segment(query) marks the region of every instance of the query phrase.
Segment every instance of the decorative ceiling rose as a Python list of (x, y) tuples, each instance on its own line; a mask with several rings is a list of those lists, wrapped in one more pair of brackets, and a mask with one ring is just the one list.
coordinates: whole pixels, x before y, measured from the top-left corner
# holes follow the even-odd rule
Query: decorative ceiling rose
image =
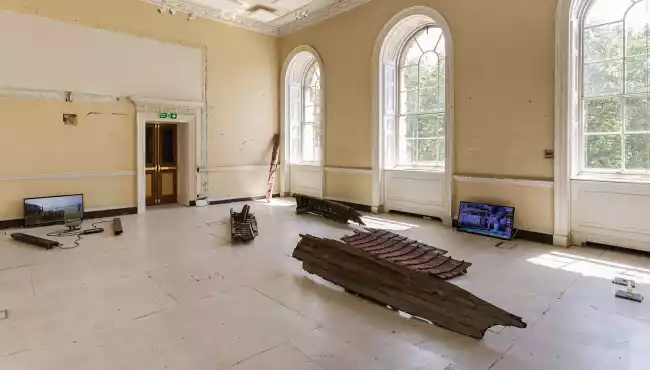
[(312, 9), (311, 3), (298, 9), (293, 10), (269, 23), (260, 22), (249, 18), (245, 15), (225, 12), (203, 5), (194, 3), (187, 0), (143, 0), (143, 1), (156, 5), (159, 13), (172, 15), (176, 12), (182, 12), (187, 14), (187, 19), (191, 20), (200, 17), (262, 33), (275, 36), (283, 36), (312, 25), (357, 7), (372, 0), (332, 0), (323, 7)]

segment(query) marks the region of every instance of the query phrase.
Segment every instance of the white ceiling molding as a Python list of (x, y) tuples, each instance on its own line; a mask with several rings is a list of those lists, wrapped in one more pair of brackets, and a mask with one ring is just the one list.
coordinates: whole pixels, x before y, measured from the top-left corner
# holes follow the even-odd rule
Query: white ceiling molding
[(142, 0), (160, 7), (165, 6), (169, 7), (177, 11), (188, 13), (194, 13), (195, 17), (199, 17), (204, 18), (238, 27), (243, 28), (261, 33), (277, 36), (279, 32), (278, 28), (268, 25), (264, 23), (244, 18), (240, 16), (203, 5), (181, 0)]
[[(297, 10), (298, 12), (306, 10), (309, 10), (309, 15), (303, 19), (297, 20), (294, 13), (288, 14), (273, 22), (278, 23), (290, 17), (294, 20), (278, 28), (278, 36), (285, 36), (304, 28), (311, 26), (342, 13), (346, 12), (371, 1), (372, 0), (341, 0), (335, 1), (317, 0)], [(322, 3), (323, 2), (329, 3), (323, 7), (320, 7), (314, 10), (310, 10), (318, 3)]]
[[(142, 0), (158, 7), (165, 7), (188, 14), (193, 13), (194, 17), (199, 17), (273, 36), (284, 36), (296, 31), (310, 26), (355, 8), (372, 0), (315, 0), (272, 21), (267, 23), (249, 18), (248, 14), (238, 14), (221, 10), (202, 4), (186, 0)], [(296, 14), (307, 14), (298, 20)]]

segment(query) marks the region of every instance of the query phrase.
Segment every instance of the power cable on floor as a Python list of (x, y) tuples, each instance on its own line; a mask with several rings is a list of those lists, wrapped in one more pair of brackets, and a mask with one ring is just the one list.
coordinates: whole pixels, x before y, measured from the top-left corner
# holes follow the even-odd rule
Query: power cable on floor
[(77, 237), (73, 242), (73, 246), (67, 247), (62, 246), (64, 245), (58, 244), (57, 248), (65, 250), (78, 248), (85, 231), (95, 229), (99, 229), (98, 224), (109, 223), (113, 222), (113, 220), (107, 220), (103, 221), (99, 221), (91, 223), (92, 229), (73, 231), (64, 231), (52, 232), (45, 235), (52, 237), (64, 238), (65, 237)]

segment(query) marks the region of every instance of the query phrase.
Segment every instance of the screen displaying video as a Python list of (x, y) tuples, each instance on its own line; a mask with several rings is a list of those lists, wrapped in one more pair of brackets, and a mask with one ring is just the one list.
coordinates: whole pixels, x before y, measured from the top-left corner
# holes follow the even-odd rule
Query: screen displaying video
[(473, 233), (505, 239), (511, 239), (513, 235), (514, 207), (510, 207), (468, 202), (460, 202), (458, 222), (458, 230)]
[(82, 219), (84, 210), (83, 203), (83, 195), (80, 194), (76, 195), (70, 195), (40, 198), (29, 198), (24, 200), (24, 212), (25, 226), (39, 226), (59, 223), (63, 223), (67, 220), (74, 219)]

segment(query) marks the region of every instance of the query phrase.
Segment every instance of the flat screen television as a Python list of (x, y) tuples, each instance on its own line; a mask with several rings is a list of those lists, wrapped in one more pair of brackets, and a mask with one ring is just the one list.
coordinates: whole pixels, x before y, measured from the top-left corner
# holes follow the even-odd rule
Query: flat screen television
[(30, 227), (64, 223), (68, 220), (79, 219), (83, 219), (84, 207), (82, 194), (75, 194), (71, 195), (67, 195), (37, 198), (30, 198), (24, 199), (24, 221), (26, 227)]
[(515, 208), (511, 207), (460, 201), (460, 205), (457, 230), (466, 232), (484, 235), (498, 238), (508, 240), (512, 239), (514, 227), (514, 216)]

